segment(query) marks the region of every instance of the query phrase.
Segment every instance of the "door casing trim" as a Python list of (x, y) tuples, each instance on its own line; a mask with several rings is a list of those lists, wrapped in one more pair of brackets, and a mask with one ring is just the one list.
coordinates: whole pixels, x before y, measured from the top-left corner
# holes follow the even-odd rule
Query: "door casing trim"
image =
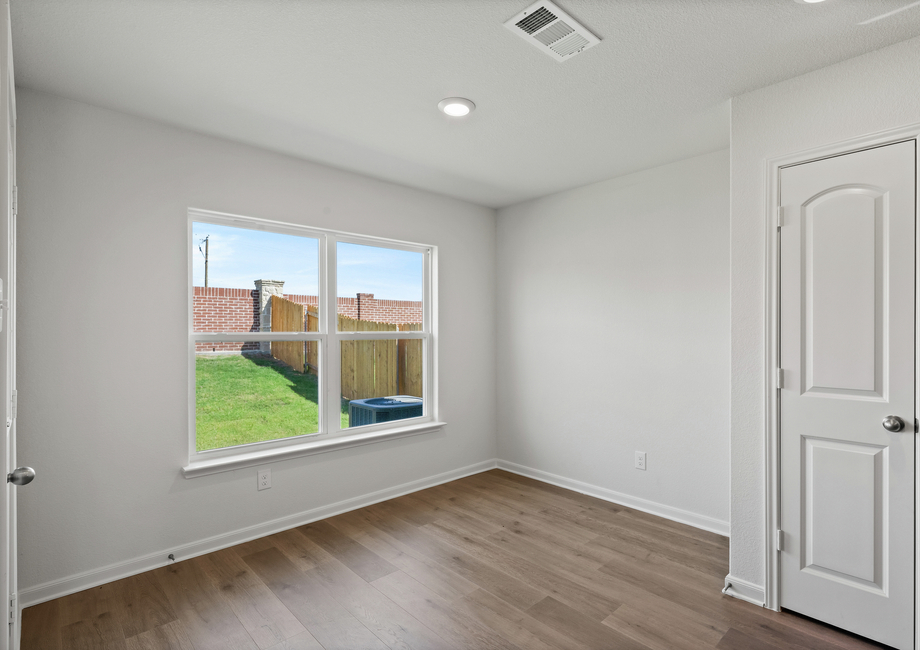
[[(778, 285), (780, 266), (778, 256), (778, 214), (780, 206), (780, 173), (783, 168), (905, 141), (915, 141), (920, 147), (920, 123), (905, 126), (769, 159), (765, 163), (766, 200), (764, 224), (766, 237), (764, 288), (765, 310), (765, 400), (764, 404), (765, 430), (764, 462), (765, 492), (765, 555), (764, 606), (779, 612), (779, 562), (776, 533), (779, 529), (780, 483), (779, 448), (779, 408), (777, 383), (779, 322)], [(915, 158), (915, 238), (915, 408), (914, 418), (920, 418), (920, 337), (917, 332), (920, 319), (920, 225), (917, 194), (920, 184), (919, 161)], [(916, 481), (916, 473), (920, 467), (920, 440), (915, 445), (915, 538), (914, 649), (920, 649), (920, 633), (917, 623), (920, 618), (920, 546), (917, 542), (920, 537), (920, 481)]]

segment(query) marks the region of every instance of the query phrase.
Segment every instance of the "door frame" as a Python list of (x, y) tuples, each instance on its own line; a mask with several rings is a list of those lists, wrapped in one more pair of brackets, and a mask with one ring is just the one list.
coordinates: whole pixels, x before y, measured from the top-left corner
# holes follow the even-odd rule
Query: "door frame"
[[(4, 0), (2, 6), (5, 33), (3, 38), (6, 57), (6, 68), (1, 76), (5, 87), (0, 90), (3, 105), (0, 110), (4, 117), (2, 128), (7, 131), (9, 152), (5, 151), (0, 155), (8, 156), (7, 178), (3, 182), (8, 220), (8, 275), (2, 298), (3, 325), (0, 336), (8, 337), (9, 393), (11, 400), (7, 406), (10, 423), (6, 462), (9, 468), (16, 467), (16, 424), (15, 409), (16, 387), (16, 291), (16, 211), (13, 205), (16, 188), (16, 123), (15, 80), (13, 62), (12, 33), (9, 0)], [(18, 500), (16, 488), (10, 485), (6, 502), (7, 509), (8, 553), (6, 560), (8, 572), (7, 586), (10, 592), (3, 595), (9, 613), (7, 614), (9, 634), (7, 641), (11, 650), (19, 650), (21, 631), (21, 607), (18, 596), (18, 550), (16, 528)]]
[[(765, 251), (764, 299), (765, 303), (765, 400), (764, 404), (765, 430), (764, 465), (765, 491), (765, 558), (764, 607), (779, 612), (779, 562), (776, 531), (780, 530), (780, 460), (779, 451), (778, 348), (780, 327), (779, 320), (779, 245), (780, 173), (782, 168), (905, 141), (915, 141), (920, 148), (920, 123), (838, 142), (766, 160)], [(915, 419), (919, 417), (920, 403), (920, 202), (917, 197), (920, 190), (920, 160), (915, 159), (915, 217), (916, 221), (915, 264)], [(915, 562), (914, 647), (920, 650), (920, 590), (920, 543), (920, 481), (915, 479)], [(920, 471), (920, 439), (915, 446), (915, 474)]]
[[(3, 309), (4, 329), (0, 335), (8, 336), (9, 375), (9, 391), (15, 401), (17, 392), (16, 377), (16, 331), (17, 223), (17, 211), (8, 203), (9, 217), (9, 275), (6, 283)], [(13, 61), (12, 32), (9, 0), (4, 1), (6, 28), (6, 87), (3, 91), (5, 104), (4, 111), (6, 119), (2, 128), (6, 129), (9, 138), (10, 156), (8, 174), (8, 201), (12, 204), (14, 193), (17, 189), (16, 168), (17, 145), (16, 138), (17, 118), (15, 96), (15, 79)], [(17, 488), (11, 488), (8, 501), (8, 525), (11, 533), (9, 537), (8, 578), (10, 615), (9, 627), (10, 635), (9, 642), (11, 650), (20, 650), (22, 609), (18, 595), (18, 537), (17, 533), (18, 501)], [(16, 467), (17, 449), (16, 439), (17, 427), (14, 403), (9, 405), (11, 423), (9, 432), (10, 444), (7, 451), (9, 467)], [(18, 191), (15, 199), (18, 204)]]

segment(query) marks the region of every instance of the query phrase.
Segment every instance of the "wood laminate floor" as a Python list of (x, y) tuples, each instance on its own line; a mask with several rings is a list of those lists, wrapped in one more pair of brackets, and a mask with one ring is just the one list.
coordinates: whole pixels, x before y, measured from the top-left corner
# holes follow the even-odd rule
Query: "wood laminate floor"
[(121, 650), (351, 650), (370, 649), (673, 650), (706, 648), (757, 650), (831, 650), (882, 647), (794, 614), (773, 612), (720, 594), (728, 567), (727, 538), (502, 471), (494, 470), (98, 587), (29, 608), (23, 611), (22, 650), (116, 649)]

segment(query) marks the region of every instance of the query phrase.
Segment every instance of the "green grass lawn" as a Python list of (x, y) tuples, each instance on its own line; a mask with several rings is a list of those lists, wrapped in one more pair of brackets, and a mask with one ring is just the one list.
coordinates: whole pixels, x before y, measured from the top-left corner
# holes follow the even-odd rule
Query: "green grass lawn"
[[(318, 381), (314, 375), (300, 373), (270, 357), (233, 355), (212, 357), (196, 356), (196, 449), (200, 451), (315, 433), (318, 429)], [(342, 428), (348, 427), (348, 401), (342, 401)]]

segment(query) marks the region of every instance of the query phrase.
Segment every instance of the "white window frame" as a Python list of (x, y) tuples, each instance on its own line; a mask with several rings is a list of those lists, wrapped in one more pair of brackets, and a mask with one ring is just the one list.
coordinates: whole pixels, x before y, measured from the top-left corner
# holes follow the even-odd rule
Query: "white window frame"
[[(188, 462), (182, 469), (183, 475), (190, 478), (360, 445), (435, 431), (444, 426), (438, 419), (437, 351), (437, 246), (427, 245), (197, 209), (189, 209), (187, 242), (188, 258), (188, 336), (189, 435)], [(319, 313), (318, 332), (195, 332), (194, 327), (194, 306), (192, 231), (192, 223), (204, 223), (307, 237), (318, 240), (318, 288)], [(318, 341), (318, 363), (319, 432), (315, 433), (206, 451), (197, 451), (195, 433), (195, 364), (196, 342), (233, 342)], [(340, 242), (423, 253), (423, 304), (422, 327), (421, 331), (398, 331), (338, 332), (337, 327), (337, 303), (336, 252)], [(341, 390), (341, 341), (415, 339), (423, 341), (423, 413), (421, 417), (384, 423), (341, 429)]]

